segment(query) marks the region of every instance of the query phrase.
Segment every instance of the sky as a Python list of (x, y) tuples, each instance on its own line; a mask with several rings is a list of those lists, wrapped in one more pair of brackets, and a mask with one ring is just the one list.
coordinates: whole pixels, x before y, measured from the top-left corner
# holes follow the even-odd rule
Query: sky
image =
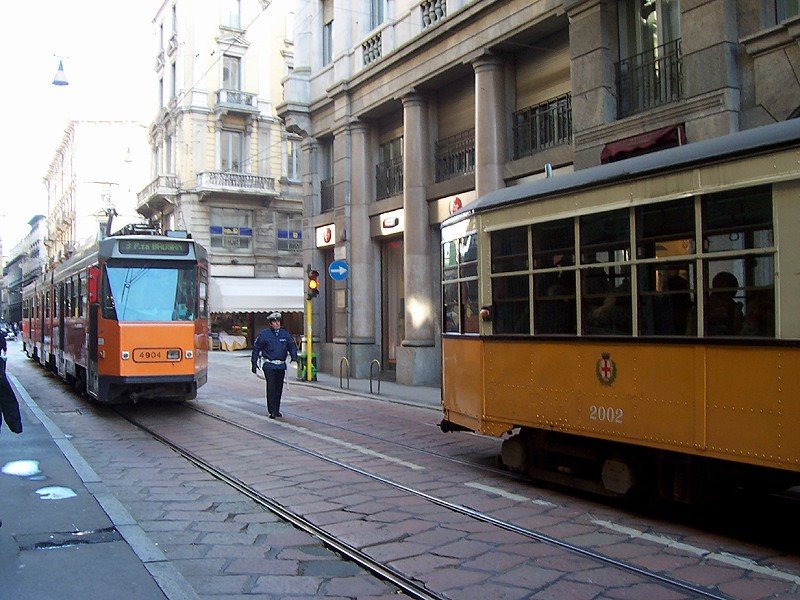
[[(152, 21), (164, 0), (38, 0), (30, 3), (0, 1), (0, 22), (4, 23), (4, 32), (0, 39), (0, 59), (6, 82), (0, 95), (0, 113), (3, 117), (2, 159), (0, 163), (3, 197), (0, 201), (0, 235), (5, 256), (29, 231), (28, 221), (35, 215), (47, 213), (46, 190), (42, 182), (70, 119), (130, 119), (149, 124), (156, 114), (155, 42)], [(59, 59), (63, 60), (67, 86), (52, 85)]]

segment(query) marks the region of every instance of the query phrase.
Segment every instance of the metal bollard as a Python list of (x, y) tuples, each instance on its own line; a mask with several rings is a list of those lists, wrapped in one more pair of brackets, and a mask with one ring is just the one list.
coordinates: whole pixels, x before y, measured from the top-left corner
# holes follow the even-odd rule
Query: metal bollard
[(349, 361), (346, 356), (342, 356), (340, 362), (339, 379), (340, 389), (343, 389), (343, 381), (342, 383), (343, 378), (342, 371), (344, 366), (347, 365), (347, 389), (350, 390), (350, 366)]
[(372, 384), (373, 378), (373, 366), (376, 365), (378, 370), (377, 371), (377, 394), (380, 394), (381, 372), (381, 362), (377, 359), (373, 359), (370, 364), (370, 374), (369, 379), (370, 393), (373, 393), (373, 388)]

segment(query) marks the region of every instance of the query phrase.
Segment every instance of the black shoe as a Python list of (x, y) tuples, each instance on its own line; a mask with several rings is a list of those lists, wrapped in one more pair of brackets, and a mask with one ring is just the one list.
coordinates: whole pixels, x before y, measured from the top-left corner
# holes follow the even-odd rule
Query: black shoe
[(279, 412), (274, 416), (278, 417), (282, 417), (282, 414)]
[(269, 418), (272, 419), (273, 419), (277, 416), (273, 414), (269, 414)]

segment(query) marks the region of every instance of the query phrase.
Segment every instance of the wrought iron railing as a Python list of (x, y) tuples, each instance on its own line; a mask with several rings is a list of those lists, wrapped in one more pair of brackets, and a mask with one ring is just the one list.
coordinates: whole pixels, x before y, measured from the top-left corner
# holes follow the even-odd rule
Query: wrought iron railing
[(681, 40), (679, 38), (653, 49), (620, 61), (617, 65), (619, 116), (624, 117), (680, 99), (682, 91), (682, 67)]
[(402, 193), (403, 189), (403, 157), (398, 157), (386, 162), (380, 163), (376, 166), (376, 199), (380, 200)]
[(513, 158), (517, 159), (550, 147), (570, 142), (572, 135), (571, 94), (565, 94), (515, 112), (513, 116)]
[(333, 177), (321, 180), (320, 185), (320, 201), (321, 213), (332, 211), (334, 208), (334, 180)]
[(451, 178), (455, 176), (474, 172), (475, 164), (475, 129), (470, 129), (436, 142), (435, 155), (436, 170), (435, 168), (436, 182), (440, 182)]

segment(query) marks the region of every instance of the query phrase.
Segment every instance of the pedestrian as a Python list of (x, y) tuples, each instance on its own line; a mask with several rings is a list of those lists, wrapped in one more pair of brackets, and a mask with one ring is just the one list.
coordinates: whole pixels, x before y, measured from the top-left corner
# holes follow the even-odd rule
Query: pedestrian
[(7, 358), (6, 354), (7, 350), (4, 338), (0, 344), (0, 425), (2, 425), (3, 419), (11, 431), (18, 434), (22, 432), (22, 423), (18, 400), (15, 393), (8, 380), (6, 374)]
[(286, 370), (286, 359), (290, 354), (292, 363), (298, 360), (298, 351), (292, 336), (287, 330), (281, 327), (282, 314), (278, 312), (271, 312), (268, 317), (269, 328), (262, 330), (254, 340), (251, 358), (252, 373), (257, 374), (259, 357), (262, 359), (262, 367), (266, 383), (266, 395), (269, 418), (281, 417), (280, 406)]

